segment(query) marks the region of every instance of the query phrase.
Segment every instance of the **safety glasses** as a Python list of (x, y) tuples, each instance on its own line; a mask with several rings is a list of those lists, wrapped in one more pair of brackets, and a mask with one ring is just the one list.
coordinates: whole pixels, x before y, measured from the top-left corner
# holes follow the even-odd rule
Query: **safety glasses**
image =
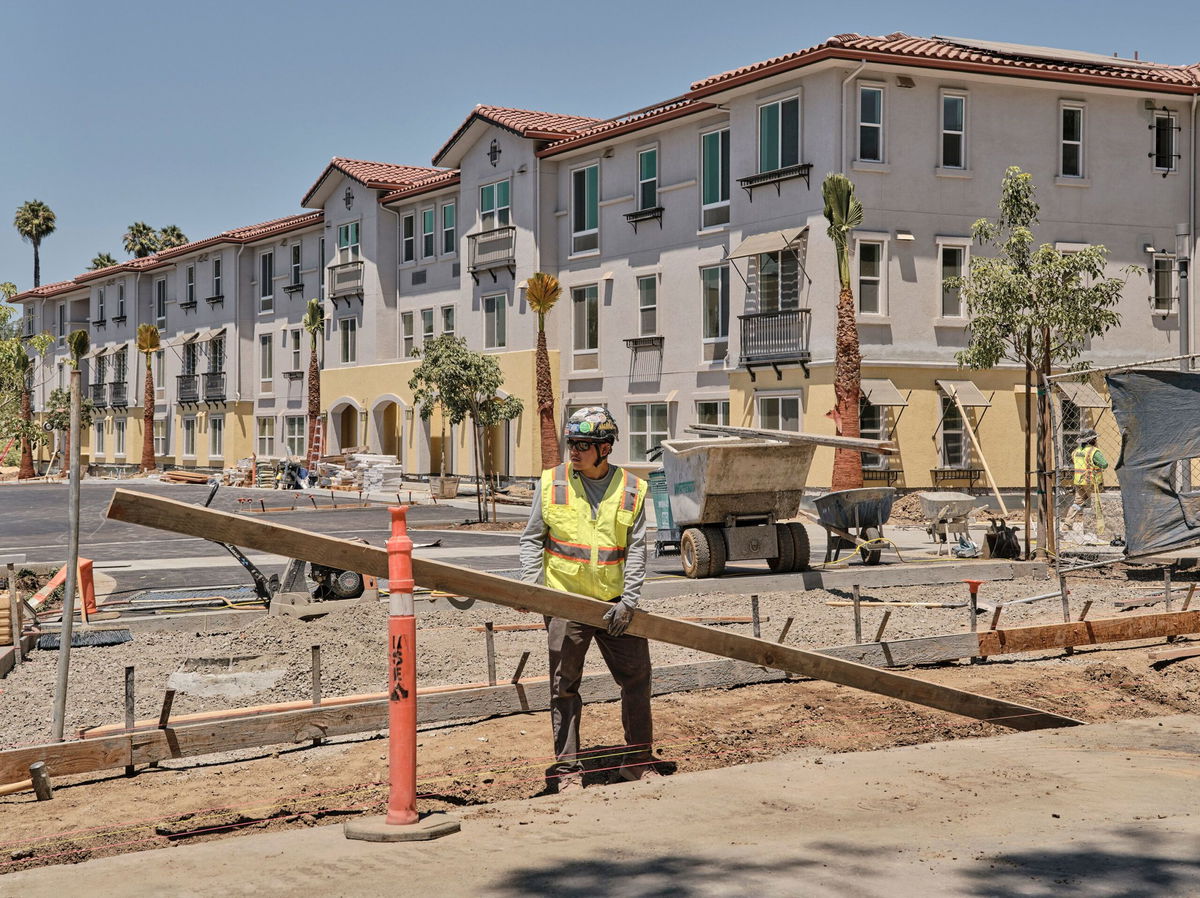
[(568, 440), (567, 444), (569, 451), (584, 452), (597, 445), (595, 442), (586, 440)]

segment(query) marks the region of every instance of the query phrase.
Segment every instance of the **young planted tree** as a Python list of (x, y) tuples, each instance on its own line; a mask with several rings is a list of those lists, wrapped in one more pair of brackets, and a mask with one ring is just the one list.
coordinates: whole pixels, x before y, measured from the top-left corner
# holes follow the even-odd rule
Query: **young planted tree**
[(136, 258), (145, 258), (160, 249), (159, 238), (159, 233), (152, 227), (144, 222), (139, 221), (130, 225), (127, 231), (123, 236), (123, 246), (125, 250)]
[(162, 228), (158, 231), (158, 249), (161, 250), (184, 245), (188, 243), (188, 239), (179, 227), (175, 225), (169, 225)]
[(98, 270), (118, 264), (117, 260), (110, 254), (106, 252), (101, 252), (94, 257), (91, 262), (88, 270)]
[(156, 467), (156, 458), (154, 450), (154, 423), (155, 389), (152, 365), (154, 354), (159, 350), (161, 343), (159, 331), (153, 324), (143, 323), (137, 327), (137, 351), (143, 355), (145, 366), (143, 393), (143, 438), (141, 468), (143, 472), (153, 471)]
[(53, 233), (56, 227), (56, 215), (45, 203), (38, 200), (24, 202), (17, 210), (14, 220), (14, 226), (22, 238), (32, 244), (34, 261), (33, 280), (33, 288), (40, 286), (40, 246), (43, 239)]
[[(71, 417), (70, 413), (72, 393), (79, 388), (78, 380), (72, 375), (69, 390), (56, 389), (52, 394), (50, 402), (51, 412), (47, 418), (56, 430), (61, 429), (64, 434), (63, 445), (63, 472), (67, 471), (70, 463), (71, 451)], [(88, 351), (90, 340), (86, 330), (80, 329), (69, 333), (65, 339), (69, 352), (69, 363), (72, 373), (78, 370), (80, 360)], [(87, 402), (87, 411), (82, 413), (79, 428), (82, 435), (82, 428), (91, 424), (92, 418), (92, 409), (90, 398)]]
[[(1120, 323), (1119, 302), (1126, 279), (1104, 275), (1108, 251), (1100, 245), (1064, 254), (1048, 244), (1036, 245), (1032, 228), (1038, 221), (1039, 207), (1031, 174), (1010, 166), (1003, 179), (997, 220), (981, 219), (974, 223), (971, 235), (981, 243), (997, 249), (995, 257), (973, 256), (967, 276), (948, 280), (948, 286), (960, 289), (971, 320), (968, 347), (956, 355), (961, 365), (975, 369), (991, 369), (1004, 359), (1021, 363), (1043, 380), (1056, 368), (1088, 367), (1078, 362), (1089, 340), (1100, 336)], [(1048, 389), (1039, 389), (1036, 397), (1040, 439), (1037, 446), (1040, 547), (1047, 552), (1054, 553), (1052, 444)]]
[(317, 449), (317, 432), (321, 409), (320, 382), (320, 373), (318, 357), (318, 344), (323, 328), (323, 310), (321, 302), (314, 298), (308, 301), (306, 312), (302, 320), (302, 326), (309, 335), (310, 355), (307, 377), (307, 443), (308, 455), (311, 460)]
[(526, 299), (529, 306), (538, 316), (538, 331), (535, 357), (536, 393), (539, 420), (541, 465), (543, 469), (555, 467), (561, 459), (558, 428), (555, 415), (552, 385), (552, 373), (549, 360), (545, 332), (545, 316), (549, 313), (561, 296), (562, 288), (556, 277), (543, 272), (536, 272), (527, 282)]
[[(31, 390), (34, 368), (33, 355), (41, 355), (53, 343), (49, 334), (40, 334), (27, 338), (21, 337), (14, 310), (9, 306), (0, 304), (0, 433), (20, 441), (20, 457), (18, 479), (27, 479), (34, 476), (32, 449), (44, 438), (44, 432), (37, 428), (33, 419)], [(8, 299), (16, 293), (7, 289), (11, 284), (0, 284), (0, 290)]]
[[(827, 234), (833, 242), (837, 258), (840, 288), (836, 311), (835, 360), (834, 380), (835, 406), (832, 413), (838, 435), (858, 437), (860, 433), (859, 407), (861, 390), (861, 353), (856, 323), (856, 310), (851, 284), (849, 257), (849, 234), (863, 221), (863, 207), (855, 196), (853, 183), (841, 173), (830, 173), (823, 180), (824, 215), (828, 222)], [(861, 456), (857, 451), (836, 448), (831, 485), (833, 490), (861, 488), (863, 484)]]

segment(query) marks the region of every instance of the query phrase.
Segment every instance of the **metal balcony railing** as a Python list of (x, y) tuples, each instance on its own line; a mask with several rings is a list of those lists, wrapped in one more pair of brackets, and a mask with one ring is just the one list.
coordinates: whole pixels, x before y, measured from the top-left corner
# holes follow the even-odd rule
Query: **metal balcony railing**
[(217, 371), (215, 372), (206, 372), (203, 377), (204, 379), (204, 400), (210, 402), (220, 402), (225, 400), (226, 396), (226, 375), (224, 371)]
[(364, 274), (364, 263), (360, 261), (355, 261), (331, 266), (328, 270), (329, 297), (334, 298), (345, 296), (359, 295), (363, 294)]
[(99, 408), (107, 406), (107, 384), (101, 382), (90, 385), (90, 397), (93, 405)]
[(110, 383), (109, 405), (115, 408), (128, 406), (127, 384), (123, 381)]
[(179, 403), (194, 402), (199, 402), (199, 376), (195, 374), (184, 374), (177, 376), (177, 398)]
[(515, 267), (515, 240), (516, 230), (515, 226), (507, 226), (468, 235), (468, 270), (473, 274), (501, 267)]
[(807, 362), (811, 360), (810, 341), (811, 311), (806, 308), (748, 314), (739, 316), (741, 327), (741, 363), (792, 363)]

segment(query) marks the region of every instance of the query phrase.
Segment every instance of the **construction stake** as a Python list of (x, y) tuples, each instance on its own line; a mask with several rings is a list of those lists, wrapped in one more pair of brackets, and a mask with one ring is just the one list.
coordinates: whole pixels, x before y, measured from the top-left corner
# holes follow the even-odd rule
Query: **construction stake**
[(759, 613), (759, 596), (756, 594), (751, 594), (751, 601), (752, 632), (755, 638), (761, 638), (761, 625)]
[(788, 617), (776, 641), (783, 644), (794, 621), (794, 617)]
[(493, 622), (487, 621), (484, 626), (485, 644), (488, 678), (488, 686), (494, 686), (497, 684), (496, 675), (496, 666), (494, 636), (494, 627)]
[(1078, 619), (1081, 622), (1085, 620), (1093, 603), (1093, 600), (1086, 600), (1083, 605), (1080, 615)]
[(861, 605), (860, 587), (859, 584), (853, 584), (852, 587), (853, 612), (854, 616), (854, 634), (855, 644), (862, 644), (862, 636)]
[(30, 765), (30, 772), (32, 785), (39, 802), (53, 799), (53, 792), (47, 770), (43, 761), (37, 761)]
[(530, 651), (524, 651), (511, 680), (513, 684), (518, 684), (530, 655)]
[(163, 703), (160, 712), (158, 723), (158, 728), (163, 729), (167, 728), (175, 694), (175, 690), (171, 689), (167, 689), (164, 695)]
[[(124, 722), (126, 731), (132, 731), (135, 725), (135, 710), (134, 699), (135, 693), (134, 686), (135, 682), (134, 675), (135, 668), (128, 665), (125, 669)], [(133, 776), (135, 771), (134, 765), (130, 764), (125, 766), (125, 775), (129, 777)]]
[(886, 609), (876, 632), (874, 640), (876, 642), (881, 642), (887, 625), (893, 610), (889, 609)]

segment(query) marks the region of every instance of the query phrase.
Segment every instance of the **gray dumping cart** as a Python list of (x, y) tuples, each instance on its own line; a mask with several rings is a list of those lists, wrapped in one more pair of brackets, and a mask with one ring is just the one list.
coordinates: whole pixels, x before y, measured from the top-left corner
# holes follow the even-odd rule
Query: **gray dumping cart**
[(737, 439), (664, 440), (662, 459), (671, 520), (664, 520), (658, 505), (658, 527), (680, 531), (679, 549), (685, 574), (690, 578), (719, 577), (728, 561), (764, 559), (774, 571), (808, 570), (810, 557), (809, 537), (802, 523), (779, 523), (796, 516), (816, 444)]

